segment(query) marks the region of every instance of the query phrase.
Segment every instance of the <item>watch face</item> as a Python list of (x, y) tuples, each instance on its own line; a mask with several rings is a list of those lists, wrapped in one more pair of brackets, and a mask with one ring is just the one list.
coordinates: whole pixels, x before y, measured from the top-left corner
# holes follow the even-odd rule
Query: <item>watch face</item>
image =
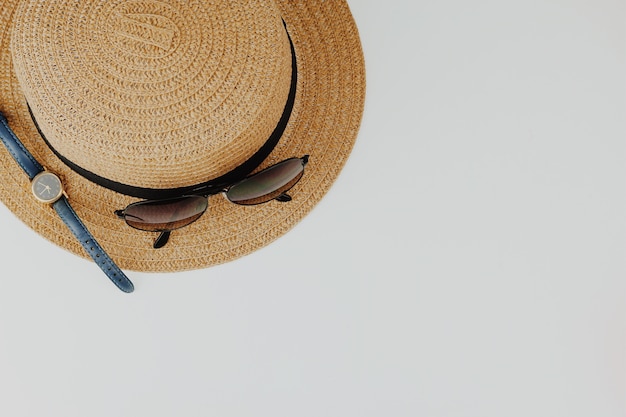
[(55, 174), (44, 171), (37, 175), (32, 182), (32, 189), (33, 193), (38, 200), (45, 203), (52, 203), (58, 200), (61, 196), (63, 192), (62, 184), (59, 178)]

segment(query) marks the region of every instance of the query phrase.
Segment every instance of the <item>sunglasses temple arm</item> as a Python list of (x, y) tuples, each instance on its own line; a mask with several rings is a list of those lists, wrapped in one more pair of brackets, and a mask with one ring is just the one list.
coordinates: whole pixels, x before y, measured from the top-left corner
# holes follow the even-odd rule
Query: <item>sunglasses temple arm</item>
[(159, 235), (154, 242), (153, 247), (155, 249), (162, 248), (168, 242), (171, 232), (172, 231), (167, 230), (165, 231), (161, 231)]

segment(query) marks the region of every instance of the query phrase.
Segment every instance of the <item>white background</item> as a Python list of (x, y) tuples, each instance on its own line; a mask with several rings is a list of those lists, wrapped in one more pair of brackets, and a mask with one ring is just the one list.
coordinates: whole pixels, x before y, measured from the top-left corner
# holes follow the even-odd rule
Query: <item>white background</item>
[(294, 230), (266, 248), (227, 265), (180, 274), (128, 274), (137, 287), (134, 295), (122, 295), (92, 264), (47, 243), (1, 206), (0, 351), (0, 415), (85, 417), (136, 416), (280, 416), (585, 417), (626, 417), (626, 6), (623, 0), (494, 0), (392, 1), (354, 0), (349, 2), (361, 33), (367, 63), (368, 93), (362, 128), (351, 158), (329, 195)]

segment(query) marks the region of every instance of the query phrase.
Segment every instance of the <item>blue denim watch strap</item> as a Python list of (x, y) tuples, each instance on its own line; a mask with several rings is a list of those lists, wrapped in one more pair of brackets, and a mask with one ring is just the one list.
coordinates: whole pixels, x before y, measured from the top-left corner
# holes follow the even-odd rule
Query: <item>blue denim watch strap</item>
[[(128, 293), (133, 292), (134, 288), (133, 284), (101, 247), (82, 222), (71, 207), (65, 196), (63, 196), (52, 205), (55, 210), (86, 251), (112, 282), (121, 290)], [(44, 169), (22, 143), (9, 126), (6, 117), (0, 112), (0, 139), (21, 168), (24, 170), (31, 180)]]
[(53, 204), (53, 207), (84, 248), (94, 261), (117, 287), (121, 290), (127, 293), (133, 292), (134, 288), (133, 284), (121, 270), (106, 253), (86, 228), (68, 203), (67, 199), (63, 196)]
[(31, 180), (40, 172), (44, 170), (44, 169), (24, 146), (20, 140), (16, 136), (9, 126), (6, 117), (0, 112), (0, 138), (20, 167), (24, 170)]

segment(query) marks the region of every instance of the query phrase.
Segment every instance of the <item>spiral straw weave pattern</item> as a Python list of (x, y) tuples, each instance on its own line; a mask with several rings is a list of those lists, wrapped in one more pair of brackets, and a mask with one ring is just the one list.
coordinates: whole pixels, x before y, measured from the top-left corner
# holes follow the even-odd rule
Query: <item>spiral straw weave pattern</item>
[(260, 148), (272, 131), (283, 110), (289, 88), (291, 68), (290, 49), (278, 8), (259, 2), (242, 5), (228, 0), (205, 8), (199, 1), (179, 1), (168, 4), (144, 0), (117, 2), (34, 1), (22, 3), (16, 14), (11, 47), (17, 76), (40, 127), (53, 147), (72, 162), (102, 177), (126, 184), (152, 188), (172, 188), (195, 184), (220, 175), (238, 166)]
[[(16, 133), (40, 162), (63, 179), (72, 206), (102, 246), (122, 268), (143, 271), (173, 271), (202, 268), (232, 260), (261, 248), (287, 232), (313, 208), (337, 178), (354, 144), (362, 116), (365, 92), (364, 60), (357, 30), (345, 1), (258, 1), (180, 0), (158, 1), (99, 0), (71, 1), (5, 0), (0, 10), (0, 110)], [(272, 132), (285, 105), (291, 74), (291, 55), (283, 20), (293, 41), (298, 65), (298, 82), (295, 106), (281, 141), (259, 169), (288, 157), (311, 155), (303, 180), (294, 187), (290, 203), (273, 202), (253, 207), (236, 206), (219, 195), (209, 198), (209, 209), (198, 222), (172, 233), (171, 241), (163, 249), (151, 249), (154, 234), (131, 229), (112, 212), (138, 200), (94, 184), (72, 171), (53, 154), (37, 132), (28, 110), (27, 101), (51, 146), (70, 160), (103, 177), (139, 187), (165, 188), (192, 185), (228, 172), (258, 150)], [(83, 257), (87, 256), (52, 210), (32, 200), (27, 180), (5, 149), (0, 149), (1, 201), (27, 225), (57, 245)]]

